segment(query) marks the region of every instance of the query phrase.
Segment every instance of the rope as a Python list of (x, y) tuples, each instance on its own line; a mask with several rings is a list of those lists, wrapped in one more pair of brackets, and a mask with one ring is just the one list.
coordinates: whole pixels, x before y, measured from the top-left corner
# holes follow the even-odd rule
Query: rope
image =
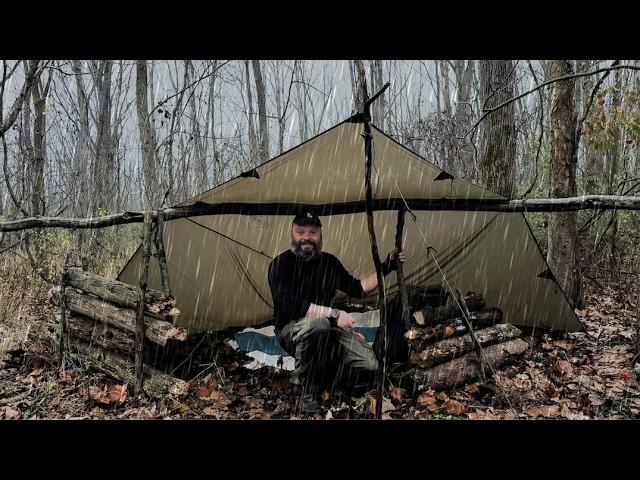
[(233, 242), (250, 250), (271, 260), (274, 258), (270, 256), (249, 246), (238, 241), (222, 233), (195, 221), (188, 217), (184, 217), (189, 221), (207, 230), (217, 234)]

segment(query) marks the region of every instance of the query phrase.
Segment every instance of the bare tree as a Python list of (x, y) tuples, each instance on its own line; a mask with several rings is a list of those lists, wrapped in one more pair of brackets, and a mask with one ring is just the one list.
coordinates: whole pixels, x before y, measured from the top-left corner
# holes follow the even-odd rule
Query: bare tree
[(155, 133), (152, 129), (149, 117), (149, 112), (147, 92), (148, 90), (147, 65), (145, 60), (138, 60), (136, 63), (136, 99), (138, 123), (142, 155), (142, 167), (144, 183), (144, 203), (146, 208), (155, 208), (160, 206), (160, 201), (162, 197), (162, 192), (159, 192), (158, 169), (156, 154), (156, 146)]
[[(514, 177), (516, 146), (515, 121), (514, 105), (511, 103), (488, 115), (481, 125), (480, 146), (480, 173), (484, 186), (508, 198), (512, 197), (514, 190)], [(480, 91), (481, 103), (484, 109), (492, 108), (514, 97), (514, 79), (513, 72), (514, 68), (512, 60), (481, 60), (480, 65)]]
[[(552, 89), (550, 114), (551, 126), (551, 184), (550, 192), (552, 198), (576, 196), (576, 181), (577, 149), (575, 132), (577, 120), (574, 102), (575, 79), (554, 82)], [(579, 267), (577, 260), (578, 247), (574, 212), (561, 212), (550, 216), (548, 232), (548, 247), (547, 260), (573, 307), (581, 307), (583, 303)], [(572, 61), (562, 60), (552, 60), (549, 67), (549, 76), (553, 78), (574, 73)]]
[(269, 158), (269, 140), (266, 105), (266, 92), (259, 60), (253, 60), (252, 63), (255, 81), (259, 121), (259, 136), (260, 140), (259, 144), (258, 153), (260, 163), (266, 162)]

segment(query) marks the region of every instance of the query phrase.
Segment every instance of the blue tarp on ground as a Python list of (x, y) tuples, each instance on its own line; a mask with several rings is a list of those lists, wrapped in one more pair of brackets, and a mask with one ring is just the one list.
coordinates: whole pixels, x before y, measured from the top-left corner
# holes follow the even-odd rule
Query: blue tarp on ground
[[(259, 351), (269, 355), (288, 356), (288, 353), (279, 345), (275, 336), (271, 336), (255, 331), (241, 332), (234, 335), (234, 339), (241, 350), (246, 352)], [(360, 333), (364, 336), (367, 343), (373, 343), (378, 327), (355, 327), (352, 331)]]

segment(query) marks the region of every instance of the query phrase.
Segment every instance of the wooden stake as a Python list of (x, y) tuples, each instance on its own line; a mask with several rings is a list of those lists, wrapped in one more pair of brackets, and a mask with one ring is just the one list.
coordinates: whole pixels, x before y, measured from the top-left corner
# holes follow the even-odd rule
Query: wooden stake
[[(409, 330), (411, 326), (410, 323), (410, 315), (406, 290), (405, 285), (405, 281), (402, 263), (398, 257), (396, 257), (396, 270), (399, 292), (401, 299), (402, 318), (406, 329)], [(404, 206), (398, 210), (398, 215), (396, 232), (395, 245), (399, 253), (402, 248), (402, 240), (404, 224), (405, 210)]]
[(156, 225), (154, 237), (154, 242), (156, 249), (156, 256), (158, 260), (162, 283), (163, 292), (168, 295), (170, 295), (169, 279), (163, 236), (163, 227), (164, 223), (162, 210), (158, 214), (156, 221)]
[(386, 343), (387, 333), (386, 310), (386, 303), (384, 287), (384, 279), (378, 250), (376, 237), (373, 220), (373, 198), (371, 184), (372, 150), (371, 146), (372, 136), (370, 122), (370, 109), (371, 101), (378, 97), (389, 86), (389, 82), (369, 101), (366, 89), (366, 84), (363, 83), (364, 95), (365, 100), (364, 107), (364, 126), (365, 152), (365, 172), (366, 206), (368, 228), (372, 254), (377, 276), (378, 286), (378, 307), (380, 314), (380, 324), (379, 328), (380, 336), (379, 348), (377, 354), (379, 365), (377, 375), (377, 396), (375, 418), (380, 420), (382, 411), (386, 357)]
[(144, 368), (143, 359), (143, 348), (145, 332), (144, 331), (144, 306), (145, 294), (147, 286), (149, 261), (151, 246), (151, 233), (153, 212), (147, 211), (144, 215), (142, 251), (142, 265), (139, 278), (139, 302), (137, 307), (135, 345), (135, 377), (134, 394), (137, 395), (142, 392)]
[(61, 312), (59, 325), (58, 352), (57, 365), (59, 369), (62, 369), (64, 365), (64, 342), (66, 334), (66, 302), (65, 289), (67, 281), (67, 272), (69, 255), (68, 253), (65, 257), (62, 273), (60, 279), (60, 303)]

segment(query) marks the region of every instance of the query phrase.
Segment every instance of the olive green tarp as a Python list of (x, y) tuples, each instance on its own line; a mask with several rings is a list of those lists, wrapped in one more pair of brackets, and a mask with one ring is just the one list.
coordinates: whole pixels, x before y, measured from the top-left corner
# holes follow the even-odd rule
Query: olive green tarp
[[(237, 177), (181, 204), (190, 205), (199, 202), (230, 205), (227, 213), (172, 220), (165, 223), (164, 235), (170, 287), (181, 313), (176, 323), (194, 333), (263, 324), (273, 318), (272, 300), (267, 280), (267, 270), (270, 260), (289, 247), (293, 212), (302, 205), (316, 209), (323, 223), (323, 250), (336, 255), (353, 275), (359, 278), (374, 271), (365, 211), (365, 171), (363, 125), (359, 116), (354, 116), (304, 143)], [(523, 214), (474, 211), (434, 211), (414, 209), (416, 224), (406, 215), (404, 242), (407, 260), (404, 266), (406, 281), (412, 284), (442, 284), (443, 279), (432, 259), (418, 227), (436, 253), (436, 257), (450, 284), (463, 292), (474, 291), (485, 296), (488, 305), (503, 309), (505, 321), (521, 326), (541, 327), (565, 331), (581, 330), (582, 326), (552, 275)], [(466, 181), (455, 179), (372, 126), (374, 157), (372, 178), (373, 196), (378, 202), (388, 200), (390, 209), (374, 211), (374, 222), (380, 254), (385, 255), (394, 247), (398, 209), (403, 200), (412, 201), (440, 199), (499, 199), (503, 197)], [(138, 282), (141, 254), (139, 248), (120, 274), (118, 279), (134, 285)], [(161, 279), (156, 257), (151, 257), (148, 285), (152, 288), (161, 289)], [(390, 274), (385, 281), (387, 295), (397, 293), (396, 275)], [(366, 299), (375, 305), (377, 293)]]

